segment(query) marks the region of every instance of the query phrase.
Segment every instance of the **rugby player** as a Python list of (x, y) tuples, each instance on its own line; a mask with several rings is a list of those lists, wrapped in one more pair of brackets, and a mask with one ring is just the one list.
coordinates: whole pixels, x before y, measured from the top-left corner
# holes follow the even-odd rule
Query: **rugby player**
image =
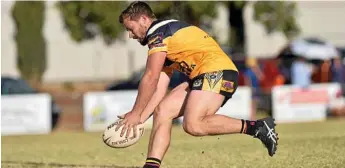
[[(146, 69), (139, 86), (137, 98), (132, 110), (121, 117), (123, 119), (117, 130), (122, 126), (121, 136), (129, 136), (130, 132), (134, 130), (138, 124), (146, 121), (153, 112), (153, 123), (152, 128), (146, 161), (144, 168), (159, 168), (163, 158), (167, 151), (170, 143), (172, 123), (173, 119), (183, 116), (183, 129), (189, 134), (193, 136), (202, 136), (232, 134), (245, 134), (256, 138), (262, 142), (267, 149), (270, 156), (274, 155), (277, 149), (278, 139), (273, 118), (269, 117), (253, 121), (241, 119), (237, 119), (215, 113), (232, 97), (238, 86), (238, 70), (232, 60), (222, 50), (215, 40), (209, 35), (198, 27), (176, 20), (161, 20), (157, 19), (149, 5), (144, 2), (133, 2), (119, 15), (119, 22), (125, 27), (129, 34), (129, 38), (135, 39), (143, 46), (148, 45), (148, 56), (146, 64)], [(189, 76), (189, 81), (182, 83), (167, 93), (170, 78), (174, 70), (179, 71)], [(236, 106), (232, 108), (236, 111)]]

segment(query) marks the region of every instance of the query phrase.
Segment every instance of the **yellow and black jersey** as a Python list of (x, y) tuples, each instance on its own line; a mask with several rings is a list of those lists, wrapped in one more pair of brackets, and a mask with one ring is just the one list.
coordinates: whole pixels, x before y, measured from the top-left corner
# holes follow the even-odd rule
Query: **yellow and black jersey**
[(167, 52), (167, 58), (163, 70), (170, 75), (172, 74), (173, 70), (177, 70), (186, 74), (191, 79), (199, 75), (204, 73), (222, 70), (231, 70), (238, 71), (232, 60), (226, 55), (214, 39), (198, 27), (176, 20), (156, 20), (151, 25), (148, 30), (145, 38), (142, 44), (144, 45), (148, 45), (149, 48), (148, 55), (162, 51)]

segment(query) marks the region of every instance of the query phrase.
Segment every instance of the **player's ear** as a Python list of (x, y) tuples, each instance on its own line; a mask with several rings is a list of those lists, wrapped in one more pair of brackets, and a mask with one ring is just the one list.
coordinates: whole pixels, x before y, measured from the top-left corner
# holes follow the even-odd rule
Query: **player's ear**
[(140, 18), (140, 20), (144, 22), (145, 23), (147, 23), (149, 21), (149, 17), (145, 15), (141, 15)]

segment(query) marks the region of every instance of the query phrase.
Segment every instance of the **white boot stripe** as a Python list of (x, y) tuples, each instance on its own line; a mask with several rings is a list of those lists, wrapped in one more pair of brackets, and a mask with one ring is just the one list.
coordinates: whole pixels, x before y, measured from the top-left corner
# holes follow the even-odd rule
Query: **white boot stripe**
[(268, 134), (266, 135), (270, 138), (268, 139), (271, 139), (275, 144), (276, 142), (277, 135), (272, 131), (274, 131), (273, 127), (272, 129), (268, 126), (266, 122), (264, 120), (264, 123), (268, 130)]

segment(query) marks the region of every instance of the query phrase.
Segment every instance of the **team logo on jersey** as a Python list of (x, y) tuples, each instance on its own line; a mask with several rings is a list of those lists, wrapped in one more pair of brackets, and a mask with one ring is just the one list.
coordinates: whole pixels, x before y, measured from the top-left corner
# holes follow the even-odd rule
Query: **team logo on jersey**
[(215, 87), (222, 78), (223, 77), (223, 73), (222, 71), (218, 71), (216, 72), (206, 73), (205, 76), (206, 79), (208, 84), (209, 84), (209, 88), (212, 89)]
[(149, 38), (149, 40), (148, 45), (149, 49), (162, 47), (166, 47), (166, 44), (163, 43), (163, 40), (162, 33), (158, 33), (154, 35)]
[(193, 87), (200, 87), (202, 83), (202, 79), (198, 79), (193, 82)]
[(179, 70), (187, 75), (190, 75), (193, 70), (195, 66), (193, 63), (190, 67), (185, 61), (180, 61), (182, 62), (176, 62), (178, 66)]
[(150, 45), (160, 44), (163, 43), (163, 34), (162, 33), (159, 33), (155, 34), (149, 37), (148, 42), (149, 46)]
[(222, 81), (221, 90), (228, 92), (233, 92), (235, 87), (234, 84), (235, 83), (230, 81), (224, 80)]

